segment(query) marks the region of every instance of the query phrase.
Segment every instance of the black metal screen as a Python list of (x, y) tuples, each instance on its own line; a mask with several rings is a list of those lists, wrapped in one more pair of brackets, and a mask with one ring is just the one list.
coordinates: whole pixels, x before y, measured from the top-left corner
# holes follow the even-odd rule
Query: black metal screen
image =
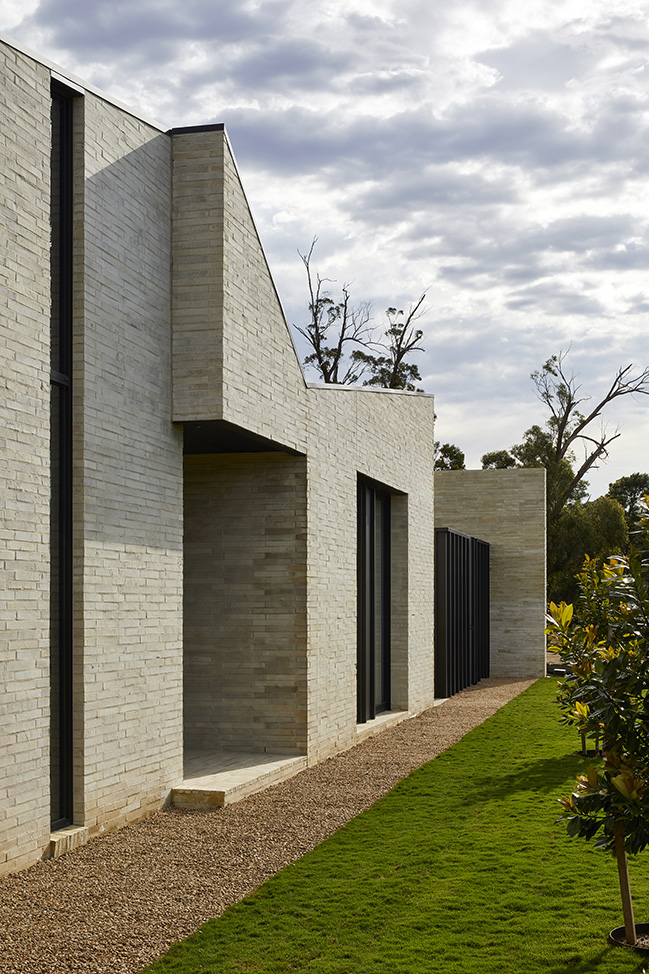
[(445, 528), (436, 528), (435, 533), (435, 695), (439, 698), (446, 698), (489, 675), (489, 545), (485, 542)]

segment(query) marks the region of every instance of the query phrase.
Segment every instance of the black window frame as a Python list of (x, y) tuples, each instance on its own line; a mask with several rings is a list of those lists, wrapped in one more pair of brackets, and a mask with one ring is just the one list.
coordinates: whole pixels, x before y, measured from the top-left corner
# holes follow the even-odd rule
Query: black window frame
[(73, 471), (72, 439), (73, 433), (72, 371), (73, 367), (73, 256), (74, 212), (74, 92), (53, 79), (51, 90), (52, 115), (51, 204), (51, 464), (51, 523), (50, 546), (51, 555), (50, 626), (50, 710), (51, 742), (50, 757), (51, 827), (53, 831), (71, 825), (73, 821)]
[[(357, 696), (357, 722), (364, 723), (391, 709), (391, 495), (388, 489), (363, 478), (358, 479), (358, 544), (357, 567), (358, 601)], [(380, 550), (377, 554), (376, 537), (380, 537)]]

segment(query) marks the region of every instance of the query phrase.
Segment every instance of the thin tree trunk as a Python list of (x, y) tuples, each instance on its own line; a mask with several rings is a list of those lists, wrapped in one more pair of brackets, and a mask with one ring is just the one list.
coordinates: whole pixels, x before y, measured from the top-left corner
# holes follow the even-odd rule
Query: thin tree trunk
[(586, 736), (585, 732), (581, 731), (580, 733), (581, 739), (581, 746), (582, 750), (581, 752), (583, 756), (587, 756), (587, 745)]
[(637, 941), (628, 870), (627, 858), (624, 848), (624, 827), (622, 823), (616, 823), (614, 828), (615, 848), (623, 910), (626, 943), (634, 946)]

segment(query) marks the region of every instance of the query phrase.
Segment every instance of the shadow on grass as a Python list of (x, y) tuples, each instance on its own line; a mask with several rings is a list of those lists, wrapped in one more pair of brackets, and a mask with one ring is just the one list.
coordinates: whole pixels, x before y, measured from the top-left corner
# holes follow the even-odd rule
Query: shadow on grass
[(575, 753), (560, 757), (548, 757), (522, 764), (509, 774), (501, 775), (490, 781), (486, 769), (484, 780), (474, 784), (464, 804), (472, 804), (477, 800), (481, 801), (510, 799), (515, 792), (527, 792), (549, 794), (571, 788), (575, 778), (588, 764), (587, 760)]
[[(547, 969), (547, 974), (590, 974), (599, 970), (602, 962), (610, 957), (611, 953), (621, 949), (613, 946), (605, 946), (595, 956), (589, 959), (584, 959), (579, 955), (569, 957), (559, 966), (555, 965)], [(649, 963), (641, 958), (641, 955), (637, 954), (633, 959), (637, 959), (637, 972), (644, 972)]]

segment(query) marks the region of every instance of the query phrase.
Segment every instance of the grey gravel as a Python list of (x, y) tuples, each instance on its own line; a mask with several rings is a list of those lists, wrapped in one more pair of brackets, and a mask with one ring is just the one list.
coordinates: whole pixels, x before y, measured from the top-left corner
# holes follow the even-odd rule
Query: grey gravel
[(162, 810), (150, 818), (90, 841), (86, 846), (54, 860), (40, 863), (0, 881), (0, 971), (33, 974), (101, 972), (135, 974), (177, 942), (250, 892), (271, 875), (310, 850), (389, 791), (401, 778), (447, 749), (534, 681), (488, 679), (443, 703), (279, 785), (223, 809), (204, 811)]

